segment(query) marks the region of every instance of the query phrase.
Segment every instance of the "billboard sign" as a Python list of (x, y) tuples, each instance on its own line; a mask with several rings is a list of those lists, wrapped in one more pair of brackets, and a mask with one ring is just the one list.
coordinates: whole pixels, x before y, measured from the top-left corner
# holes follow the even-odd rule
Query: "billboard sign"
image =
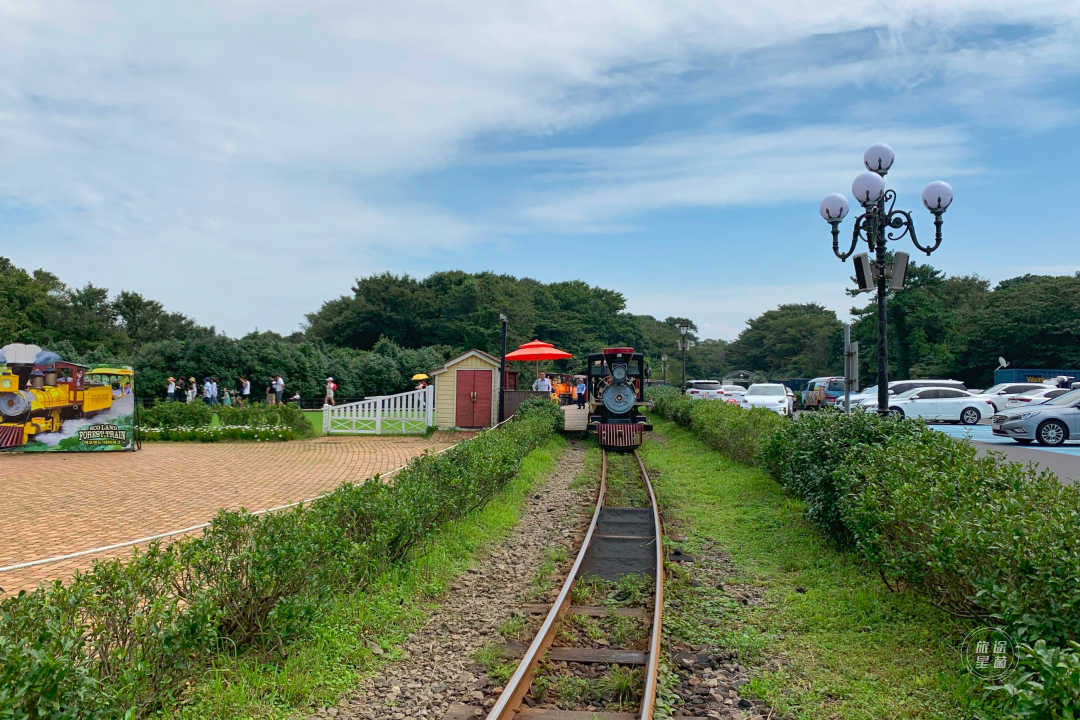
[(0, 451), (43, 452), (79, 452), (136, 450), (134, 372), (130, 366), (110, 365), (85, 365), (66, 361), (57, 354), (34, 345), (15, 343), (0, 348)]

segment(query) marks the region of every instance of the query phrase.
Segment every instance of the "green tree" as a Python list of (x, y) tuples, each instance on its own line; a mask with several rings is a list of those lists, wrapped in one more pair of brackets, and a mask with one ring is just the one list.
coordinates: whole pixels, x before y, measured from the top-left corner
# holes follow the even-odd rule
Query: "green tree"
[[(927, 264), (910, 263), (903, 291), (888, 293), (886, 313), (890, 379), (896, 380), (917, 377), (953, 377), (971, 379), (964, 360), (970, 339), (976, 335), (980, 317), (990, 295), (987, 282), (976, 276), (949, 276)], [(866, 386), (877, 382), (877, 325), (876, 300), (872, 294), (869, 303), (861, 308), (853, 308), (852, 313), (857, 319), (853, 324), (852, 337), (860, 342), (860, 376)]]
[(727, 349), (727, 357), (733, 367), (763, 373), (772, 378), (808, 378), (842, 371), (842, 325), (834, 312), (817, 303), (781, 305), (747, 322), (747, 327)]

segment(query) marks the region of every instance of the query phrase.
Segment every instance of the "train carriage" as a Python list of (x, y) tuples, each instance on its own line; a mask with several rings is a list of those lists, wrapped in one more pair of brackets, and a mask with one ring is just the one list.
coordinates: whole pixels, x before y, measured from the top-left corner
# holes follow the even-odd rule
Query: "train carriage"
[(643, 354), (634, 352), (633, 348), (605, 348), (601, 353), (588, 354), (586, 373), (587, 380), (589, 413), (587, 431), (596, 433), (601, 447), (614, 450), (635, 448), (641, 445), (643, 431), (653, 429), (639, 409), (646, 403), (644, 396), (644, 383), (647, 373)]

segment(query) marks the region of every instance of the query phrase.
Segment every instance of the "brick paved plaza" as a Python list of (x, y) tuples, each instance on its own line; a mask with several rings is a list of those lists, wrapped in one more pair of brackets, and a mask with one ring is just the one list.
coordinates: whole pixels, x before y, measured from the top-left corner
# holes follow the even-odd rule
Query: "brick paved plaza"
[[(359, 481), (396, 468), (428, 449), (438, 450), (470, 436), (465, 433), (436, 432), (432, 437), (338, 437), (280, 443), (222, 443), (218, 444), (148, 443), (141, 452), (106, 454), (8, 454), (0, 456), (0, 567), (92, 549), (193, 526), (208, 521), (219, 508), (260, 510), (312, 498), (347, 481)], [(0, 574), (0, 586), (9, 593), (32, 588), (42, 581), (68, 577), (74, 569), (91, 567), (93, 560), (131, 554), (131, 547)]]

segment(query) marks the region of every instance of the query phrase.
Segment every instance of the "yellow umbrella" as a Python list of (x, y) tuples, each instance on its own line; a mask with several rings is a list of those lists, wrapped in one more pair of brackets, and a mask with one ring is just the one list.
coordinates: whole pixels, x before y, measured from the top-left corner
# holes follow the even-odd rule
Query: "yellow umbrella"
[(412, 376), (411, 380), (415, 381), (428, 379), (428, 375), (421, 373), (419, 373)]

